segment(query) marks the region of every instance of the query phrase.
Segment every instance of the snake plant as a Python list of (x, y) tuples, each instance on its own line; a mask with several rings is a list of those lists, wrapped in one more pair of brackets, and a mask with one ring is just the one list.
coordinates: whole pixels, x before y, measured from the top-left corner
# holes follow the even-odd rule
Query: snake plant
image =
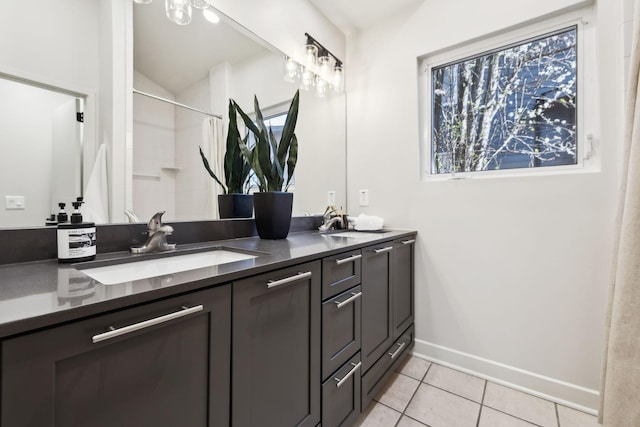
[(209, 174), (223, 189), (225, 194), (244, 193), (248, 192), (248, 178), (251, 171), (251, 165), (245, 159), (241, 152), (240, 147), (241, 143), (246, 145), (248, 135), (243, 139), (240, 135), (237, 125), (237, 114), (234, 101), (229, 100), (229, 124), (226, 145), (226, 151), (224, 159), (225, 186), (211, 169), (208, 161), (201, 148), (199, 150), (204, 166)]
[(298, 141), (294, 132), (297, 121), (299, 104), (299, 91), (296, 91), (289, 108), (281, 136), (279, 142), (271, 129), (266, 127), (258, 100), (254, 95), (255, 122), (233, 101), (235, 107), (247, 127), (255, 138), (255, 144), (252, 148), (248, 147), (246, 139), (238, 141), (242, 154), (255, 174), (260, 192), (287, 191), (294, 173), (298, 155)]

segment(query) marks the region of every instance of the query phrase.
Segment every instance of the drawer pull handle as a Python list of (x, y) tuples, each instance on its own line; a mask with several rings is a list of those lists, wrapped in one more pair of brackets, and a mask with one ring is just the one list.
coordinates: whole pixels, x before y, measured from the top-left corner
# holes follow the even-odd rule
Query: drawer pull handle
[(345, 258), (341, 259), (336, 259), (336, 264), (339, 265), (350, 262), (353, 262), (363, 257), (359, 254)]
[(333, 379), (338, 382), (337, 383), (336, 385), (338, 388), (342, 386), (360, 367), (361, 366), (361, 362), (356, 363), (351, 363), (352, 366), (355, 366), (341, 379), (337, 378), (337, 377)]
[(416, 242), (416, 240), (414, 239), (409, 239), (411, 240), (402, 241), (401, 243), (405, 245), (410, 244), (412, 244)]
[(392, 246), (391, 246), (387, 246), (389, 247), (386, 247), (378, 249), (374, 249), (373, 252), (377, 254), (379, 253), (388, 252), (394, 249), (393, 248)]
[(407, 343), (403, 342), (401, 343), (397, 343), (398, 347), (395, 352), (391, 353), (387, 353), (391, 356), (391, 359), (394, 359), (401, 351), (405, 345)]
[(346, 300), (341, 302), (339, 301), (335, 301), (336, 307), (337, 308), (339, 309), (353, 301), (362, 296), (362, 292), (354, 293), (353, 291), (351, 294), (352, 296), (347, 299)]
[(301, 280), (312, 276), (312, 272), (300, 272), (296, 275), (278, 280), (269, 280), (267, 283), (267, 288), (269, 289), (286, 284)]
[(186, 316), (203, 310), (203, 305), (199, 305), (190, 308), (182, 306), (182, 310), (171, 313), (151, 319), (123, 327), (117, 329), (111, 326), (109, 331), (93, 336), (92, 339), (93, 343), (97, 343), (103, 341), (149, 327)]

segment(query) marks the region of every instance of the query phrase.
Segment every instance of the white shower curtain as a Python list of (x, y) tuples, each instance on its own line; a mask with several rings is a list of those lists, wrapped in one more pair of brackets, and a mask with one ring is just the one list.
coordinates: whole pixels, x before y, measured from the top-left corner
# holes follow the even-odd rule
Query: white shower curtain
[[(211, 169), (218, 178), (224, 183), (224, 157), (226, 149), (224, 140), (223, 123), (221, 119), (214, 117), (206, 117), (203, 121), (203, 142), (202, 149), (209, 162)], [(225, 193), (220, 186), (213, 178), (208, 177), (207, 186), (207, 201), (208, 217), (219, 219), (217, 196)]]
[(623, 159), (620, 199), (616, 220), (616, 241), (607, 319), (607, 335), (605, 341), (605, 357), (602, 376), (599, 420), (605, 427), (640, 426), (640, 91), (640, 0), (635, 0), (635, 7), (631, 62), (629, 72), (629, 97), (627, 101), (625, 121), (625, 141), (622, 155)]

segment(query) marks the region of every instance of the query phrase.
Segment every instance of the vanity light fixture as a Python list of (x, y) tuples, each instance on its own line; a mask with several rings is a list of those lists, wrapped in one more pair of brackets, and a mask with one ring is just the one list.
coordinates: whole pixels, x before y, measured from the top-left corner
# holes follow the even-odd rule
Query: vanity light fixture
[(300, 64), (289, 57), (285, 57), (283, 66), (284, 70), (284, 80), (288, 82), (300, 82), (300, 87), (304, 90), (308, 91), (315, 88), (315, 94), (320, 97), (325, 97), (330, 87), (337, 93), (344, 93), (344, 69), (343, 62), (323, 46), (307, 33), (305, 33), (306, 39), (303, 58), (304, 64)]
[[(165, 0), (165, 9), (167, 17), (173, 22), (179, 25), (186, 25), (190, 23), (192, 18), (192, 8), (202, 9), (204, 17), (210, 22), (215, 24), (221, 21), (219, 17), (213, 10), (209, 9), (212, 5), (212, 0)], [(146, 4), (151, 3), (152, 0), (132, 0), (136, 3), (141, 4)]]

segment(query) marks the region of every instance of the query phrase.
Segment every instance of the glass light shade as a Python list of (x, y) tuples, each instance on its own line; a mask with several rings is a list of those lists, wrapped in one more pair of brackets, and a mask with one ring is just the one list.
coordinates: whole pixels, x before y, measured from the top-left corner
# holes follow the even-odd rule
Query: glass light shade
[(315, 92), (316, 96), (321, 97), (321, 98), (326, 96), (327, 91), (329, 87), (329, 84), (325, 79), (318, 75), (316, 78)]
[(324, 78), (325, 79), (326, 79), (330, 78), (331, 70), (331, 60), (330, 56), (328, 54), (318, 57), (317, 63), (318, 65), (318, 74)]
[(297, 82), (300, 78), (300, 68), (299, 64), (289, 57), (285, 57), (283, 65), (284, 67), (284, 80), (287, 82), (293, 83)]
[(191, 22), (192, 14), (192, 9), (191, 5), (188, 0), (165, 0), (165, 4), (166, 14), (169, 19), (175, 23), (179, 25), (186, 25)]
[(151, 3), (152, 0), (134, 0), (135, 3), (142, 4), (146, 4)]
[(301, 75), (301, 86), (303, 90), (308, 91), (312, 89), (314, 87), (315, 83), (315, 74), (309, 69), (305, 67)]
[(332, 84), (336, 92), (340, 93), (344, 91), (344, 72), (343, 68), (341, 64), (336, 64), (333, 68)]
[(205, 9), (211, 6), (209, 0), (189, 0), (189, 2), (194, 8), (201, 9)]
[(316, 46), (312, 44), (308, 44), (306, 45), (305, 46), (305, 66), (310, 67), (314, 66), (316, 63), (318, 50)]

